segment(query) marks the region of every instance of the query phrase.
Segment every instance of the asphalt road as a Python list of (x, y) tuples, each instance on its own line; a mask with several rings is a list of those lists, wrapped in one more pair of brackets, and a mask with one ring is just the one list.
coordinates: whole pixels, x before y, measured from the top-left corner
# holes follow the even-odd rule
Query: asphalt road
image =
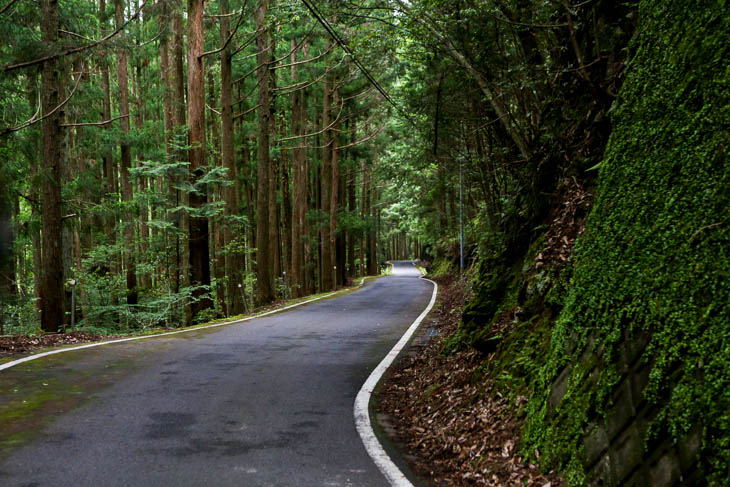
[(28, 404), (27, 414), (5, 419), (5, 430), (0, 435), (0, 486), (383, 486), (388, 484), (368, 456), (357, 433), (352, 415), (354, 399), (364, 380), (428, 303), (433, 289), (409, 263), (396, 263), (393, 275), (366, 284), (362, 289), (341, 297), (331, 298), (251, 321), (203, 331), (104, 346), (46, 357), (0, 372), (0, 406)]

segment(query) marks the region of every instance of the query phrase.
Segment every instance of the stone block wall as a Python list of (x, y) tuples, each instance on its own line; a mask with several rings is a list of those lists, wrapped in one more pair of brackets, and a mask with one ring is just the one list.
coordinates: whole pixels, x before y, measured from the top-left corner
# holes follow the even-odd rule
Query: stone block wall
[[(668, 487), (682, 485), (698, 485), (700, 479), (697, 467), (697, 458), (701, 444), (700, 429), (696, 428), (675, 444), (669, 438), (651, 442), (647, 440), (647, 432), (652, 419), (657, 415), (656, 407), (646, 401), (643, 393), (649, 381), (650, 365), (645, 359), (644, 352), (649, 340), (648, 333), (625, 338), (619, 346), (618, 363), (621, 378), (614, 390), (611, 405), (602, 418), (597, 417), (587, 425), (583, 439), (583, 463), (586, 474), (586, 485), (590, 487), (612, 487), (616, 486), (635, 487)], [(558, 405), (567, 391), (573, 367), (567, 365), (552, 384), (548, 407), (554, 410)], [(581, 364), (599, 363), (600, 350), (583, 353)], [(597, 367), (585, 377), (587, 381), (594, 383), (598, 375)], [(593, 341), (589, 340), (589, 351)]]

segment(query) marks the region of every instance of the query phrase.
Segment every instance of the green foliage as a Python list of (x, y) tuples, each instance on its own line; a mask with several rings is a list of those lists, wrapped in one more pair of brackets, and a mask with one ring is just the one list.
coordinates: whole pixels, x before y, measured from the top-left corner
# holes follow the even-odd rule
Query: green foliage
[[(577, 459), (584, 427), (591, 416), (605, 411), (620, 375), (617, 368), (618, 345), (626, 336), (630, 341), (640, 332), (648, 332), (651, 337), (644, 359), (651, 365), (650, 383), (644, 395), (659, 411), (650, 429), (650, 441), (667, 437), (677, 440), (696, 427), (703, 429), (700, 466), (709, 485), (725, 485), (730, 464), (730, 348), (730, 278), (730, 192), (730, 165), (727, 152), (730, 140), (730, 72), (726, 61), (730, 55), (728, 1), (716, 0), (698, 5), (694, 2), (640, 2), (641, 30), (634, 46), (636, 53), (613, 116), (614, 129), (600, 171), (598, 196), (584, 235), (576, 247), (576, 265), (561, 314), (552, 335), (550, 357), (542, 371), (530, 404), (525, 451), (539, 448), (547, 465), (567, 468), (572, 485), (580, 484), (582, 468)], [(586, 364), (574, 367), (568, 390), (555, 414), (549, 414), (546, 407), (550, 384), (563, 365), (580, 363), (578, 358), (586, 349), (601, 357), (600, 375), (593, 381), (585, 380), (592, 367)]]

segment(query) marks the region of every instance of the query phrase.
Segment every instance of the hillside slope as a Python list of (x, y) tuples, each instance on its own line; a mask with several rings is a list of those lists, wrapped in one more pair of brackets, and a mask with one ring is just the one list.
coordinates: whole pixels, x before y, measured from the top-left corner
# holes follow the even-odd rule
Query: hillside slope
[[(451, 349), (468, 344), (496, 357), (484, 368), (510, 390), (530, 392), (522, 449), (533, 457), (538, 452), (543, 466), (564, 471), (570, 484), (634, 485), (672, 485), (682, 480), (719, 486), (726, 481), (730, 464), (730, 275), (730, 162), (727, 155), (730, 138), (730, 22), (728, 1), (682, 2), (640, 2), (639, 26), (627, 75), (611, 115), (613, 128), (599, 174), (595, 202), (567, 268), (540, 266), (550, 245), (550, 231), (534, 242), (525, 256), (506, 263), (498, 258), (482, 260), (474, 300), (465, 311), (461, 330), (449, 345)], [(512, 311), (516, 325), (507, 330), (497, 328)]]

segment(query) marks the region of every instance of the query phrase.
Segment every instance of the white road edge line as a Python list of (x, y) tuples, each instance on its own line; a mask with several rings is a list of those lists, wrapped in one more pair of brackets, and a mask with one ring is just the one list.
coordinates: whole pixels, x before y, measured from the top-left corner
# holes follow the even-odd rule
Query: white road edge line
[(117, 343), (167, 336), (196, 331), (243, 322), (262, 317), (326, 298), (338, 293), (336, 291), (325, 295), (281, 308), (269, 311), (255, 316), (219, 323), (158, 334), (132, 337), (88, 344), (44, 352), (29, 356), (2, 364), (0, 364), (0, 371), (16, 366), (20, 364), (51, 355)]
[(438, 286), (436, 282), (420, 277), (434, 285), (432, 296), (428, 305), (403, 335), (393, 348), (373, 371), (361, 388), (356, 398), (354, 408), (354, 415), (357, 430), (369, 455), (393, 487), (413, 487), (413, 485), (395, 464), (388, 455), (377, 438), (371, 424), (369, 412), (369, 405), (372, 394), (379, 381), (395, 359), (408, 343), (413, 334), (433, 307), (437, 296)]

